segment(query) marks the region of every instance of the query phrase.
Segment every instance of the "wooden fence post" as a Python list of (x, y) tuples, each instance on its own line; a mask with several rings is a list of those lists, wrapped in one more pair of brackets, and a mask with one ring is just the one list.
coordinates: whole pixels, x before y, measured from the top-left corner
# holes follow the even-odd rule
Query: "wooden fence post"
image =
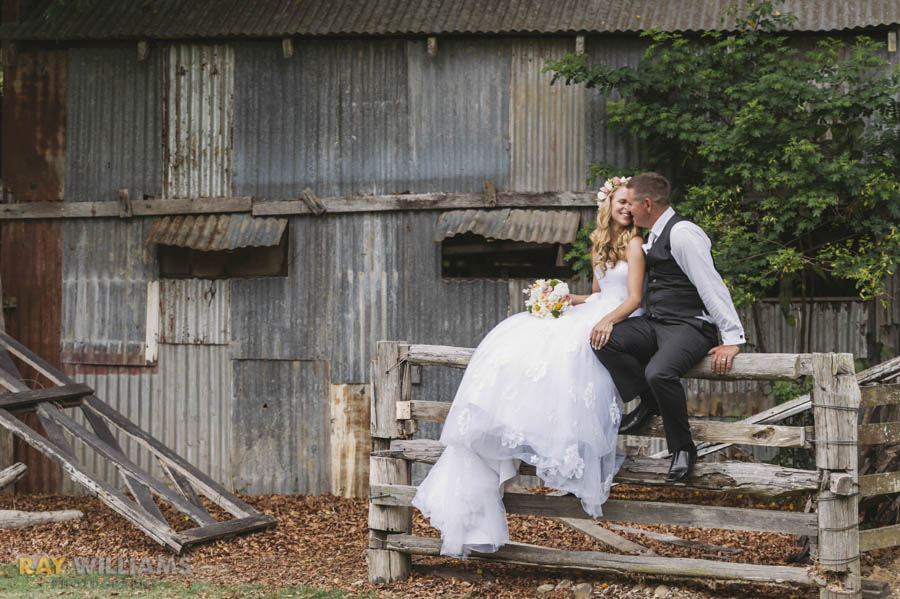
[(833, 475), (851, 475), (855, 487), (858, 491), (858, 465), (857, 460), (858, 438), (858, 413), (860, 394), (854, 371), (852, 354), (813, 354), (812, 365), (814, 384), (811, 395), (815, 428), (816, 464), (822, 476), (822, 483), (817, 499), (818, 527), (818, 563), (824, 571), (834, 573), (836, 577), (829, 577), (830, 584), (820, 590), (820, 599), (831, 599), (861, 596), (858, 514), (858, 492), (840, 496), (829, 490), (829, 481)]
[[(405, 343), (392, 341), (380, 341), (377, 346), (377, 359), (373, 374), (373, 389), (371, 409), (371, 431), (373, 452), (390, 448), (391, 440), (403, 437), (396, 417), (396, 402), (410, 400), (409, 367), (401, 354), (408, 347)], [(387, 549), (386, 541), (388, 533), (411, 533), (411, 508), (377, 505), (369, 502), (369, 548), (366, 553), (370, 583), (398, 581), (409, 577), (411, 569), (411, 556), (407, 553)], [(411, 485), (411, 473), (408, 462), (404, 459), (372, 456), (370, 460), (370, 496), (374, 486), (389, 484)]]

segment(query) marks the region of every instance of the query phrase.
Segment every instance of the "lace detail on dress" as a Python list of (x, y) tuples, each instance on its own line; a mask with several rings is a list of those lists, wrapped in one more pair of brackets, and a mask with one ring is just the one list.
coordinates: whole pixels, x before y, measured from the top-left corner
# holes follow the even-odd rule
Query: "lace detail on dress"
[(524, 376), (533, 382), (537, 383), (546, 376), (549, 363), (547, 360), (535, 363), (532, 363), (524, 372)]

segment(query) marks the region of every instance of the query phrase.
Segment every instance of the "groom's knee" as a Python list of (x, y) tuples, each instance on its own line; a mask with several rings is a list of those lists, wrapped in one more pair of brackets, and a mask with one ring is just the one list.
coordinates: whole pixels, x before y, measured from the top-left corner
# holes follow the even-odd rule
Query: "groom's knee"
[(662, 364), (658, 364), (651, 362), (645, 368), (644, 374), (647, 382), (652, 388), (660, 384), (665, 384), (677, 381), (680, 385), (680, 376), (676, 368)]

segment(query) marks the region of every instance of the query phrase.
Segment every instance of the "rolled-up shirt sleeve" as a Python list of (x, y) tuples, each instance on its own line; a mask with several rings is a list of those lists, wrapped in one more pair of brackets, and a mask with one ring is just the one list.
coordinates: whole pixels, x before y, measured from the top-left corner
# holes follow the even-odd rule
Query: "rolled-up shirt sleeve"
[(740, 345), (746, 342), (744, 329), (733, 303), (730, 293), (716, 269), (711, 254), (711, 243), (705, 232), (697, 225), (688, 221), (681, 221), (673, 226), (670, 232), (671, 253), (676, 262), (697, 289), (711, 320), (719, 329), (724, 345)]

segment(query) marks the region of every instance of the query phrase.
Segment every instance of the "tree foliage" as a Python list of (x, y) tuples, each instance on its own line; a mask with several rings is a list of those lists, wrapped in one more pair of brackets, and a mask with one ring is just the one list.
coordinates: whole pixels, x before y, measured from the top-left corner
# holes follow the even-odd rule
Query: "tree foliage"
[(900, 258), (900, 72), (878, 56), (878, 44), (863, 36), (849, 42), (831, 38), (815, 42), (782, 34), (794, 19), (777, 11), (771, 1), (750, 1), (736, 18), (734, 32), (711, 32), (695, 37), (657, 31), (646, 32), (650, 44), (639, 66), (618, 68), (588, 63), (586, 54), (571, 54), (546, 66), (555, 82), (582, 83), (609, 96), (617, 92), (621, 99), (609, 100), (604, 118), (607, 126), (616, 131), (639, 136), (643, 165), (628, 165), (619, 173), (651, 168), (668, 174), (673, 182), (673, 199), (679, 211), (694, 219), (714, 240), (714, 257), (738, 305), (746, 305), (778, 289), (783, 298), (812, 291), (818, 278), (851, 280), (863, 298), (876, 297)]

